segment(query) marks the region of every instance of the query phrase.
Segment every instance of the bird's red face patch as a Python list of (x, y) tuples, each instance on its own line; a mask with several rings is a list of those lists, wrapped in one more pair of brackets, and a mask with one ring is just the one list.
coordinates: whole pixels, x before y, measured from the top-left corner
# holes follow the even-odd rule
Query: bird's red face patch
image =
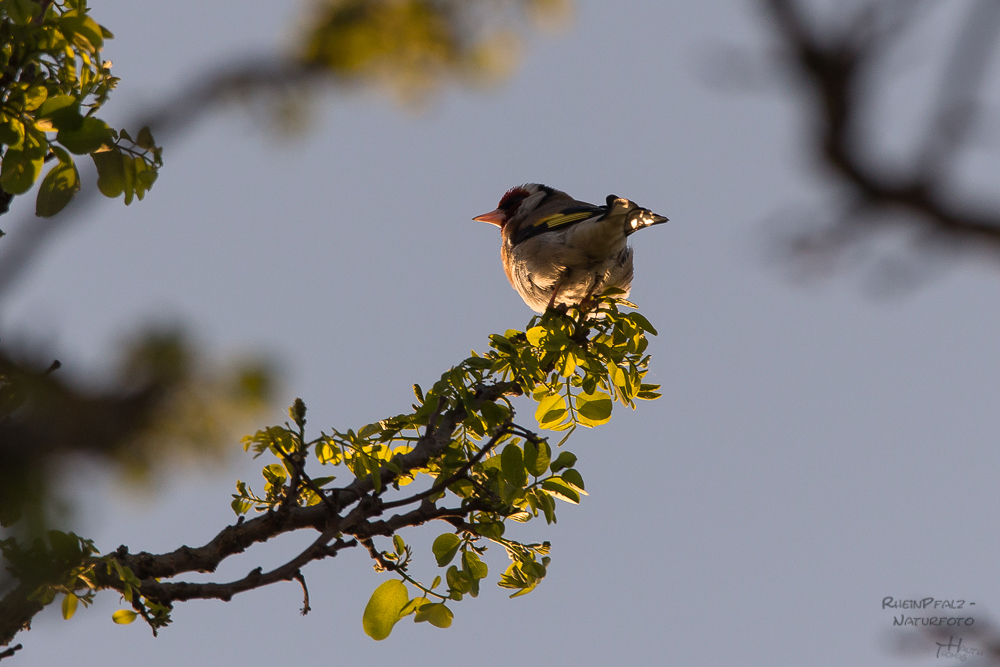
[(507, 192), (501, 199), (497, 208), (505, 213), (507, 219), (511, 218), (517, 211), (521, 204), (530, 194), (524, 187), (514, 187)]

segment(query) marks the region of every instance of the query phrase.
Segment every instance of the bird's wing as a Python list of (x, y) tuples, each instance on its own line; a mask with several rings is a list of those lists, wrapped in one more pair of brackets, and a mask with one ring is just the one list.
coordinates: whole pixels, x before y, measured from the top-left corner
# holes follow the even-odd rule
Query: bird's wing
[(579, 205), (564, 209), (555, 213), (543, 216), (536, 221), (519, 229), (514, 240), (514, 246), (534, 236), (549, 232), (562, 230), (584, 221), (604, 217), (608, 212), (608, 206)]

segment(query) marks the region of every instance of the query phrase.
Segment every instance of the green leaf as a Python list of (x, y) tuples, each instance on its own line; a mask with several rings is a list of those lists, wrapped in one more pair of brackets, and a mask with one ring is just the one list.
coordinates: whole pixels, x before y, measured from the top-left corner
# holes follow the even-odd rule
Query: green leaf
[(78, 597), (73, 593), (67, 593), (64, 598), (61, 607), (62, 615), (65, 620), (70, 620), (75, 613), (78, 605)]
[(644, 316), (637, 312), (633, 312), (627, 316), (632, 322), (645, 331), (655, 336), (659, 335), (657, 331)]
[(405, 543), (403, 539), (398, 534), (393, 536), (393, 541), (395, 552), (396, 554), (401, 555), (405, 552)]
[(418, 610), (424, 605), (429, 604), (429, 599), (425, 597), (411, 599), (400, 611), (400, 619)]
[(565, 468), (570, 468), (574, 466), (577, 461), (577, 457), (570, 452), (566, 451), (560, 453), (556, 460), (552, 462), (550, 468), (553, 473), (556, 473)]
[(231, 504), (233, 511), (238, 515), (244, 515), (251, 508), (251, 502), (239, 497), (235, 497)]
[(408, 593), (404, 583), (395, 579), (384, 582), (373, 593), (365, 609), (363, 616), (363, 628), (365, 633), (376, 641), (381, 641), (389, 636), (395, 624), (400, 620), (402, 611), (409, 601)]
[(547, 395), (539, 401), (535, 416), (540, 428), (549, 428), (562, 422), (567, 414), (567, 410), (564, 395), (557, 393)]
[(112, 618), (113, 622), (117, 624), (127, 625), (135, 621), (137, 614), (134, 610), (120, 609), (113, 613)]
[(36, 111), (36, 126), (42, 131), (63, 130), (77, 130), (83, 125), (83, 119), (79, 111), (79, 103), (76, 98), (70, 95), (59, 95), (46, 99)]
[(90, 52), (100, 51), (103, 46), (104, 37), (100, 26), (91, 18), (85, 15), (77, 15), (71, 11), (59, 18), (59, 27), (76, 46)]
[(480, 407), (480, 411), (484, 420), (488, 427), (492, 427), (503, 423), (509, 416), (509, 411), (504, 407), (492, 401), (485, 401)]
[(526, 442), (524, 447), (525, 457), (525, 466), (530, 474), (536, 477), (543, 475), (546, 471), (550, 463), (551, 457), (551, 450), (546, 441), (539, 441), (537, 445), (530, 442)]
[(80, 176), (74, 163), (61, 162), (50, 170), (42, 182), (37, 194), (36, 205), (36, 215), (40, 217), (51, 217), (61, 211), (72, 199), (80, 189)]
[(15, 24), (20, 25), (26, 25), (31, 22), (39, 8), (38, 4), (32, 0), (10, 0), (3, 9)]
[(0, 169), (0, 186), (8, 193), (14, 195), (21, 194), (30, 189), (40, 174), (43, 164), (43, 157), (32, 158), (21, 150), (8, 149), (4, 155)]
[(125, 170), (122, 151), (117, 149), (96, 153), (90, 153), (98, 172), (98, 187), (101, 193), (110, 198), (116, 198), (124, 192), (125, 184)]
[(485, 357), (470, 357), (465, 360), (465, 365), (471, 368), (481, 370), (486, 370), (492, 367), (493, 363), (493, 360)]
[(474, 524), (475, 531), (480, 535), (488, 539), (498, 540), (502, 537), (505, 527), (503, 523), (497, 522), (481, 522), (483, 523)]
[(23, 123), (19, 119), (3, 116), (0, 120), (0, 144), (11, 146), (20, 146), (24, 138), (25, 131)]
[(544, 514), (548, 524), (556, 523), (555, 508), (555, 502), (552, 496), (541, 490), (535, 489), (533, 497)]
[(479, 555), (472, 551), (467, 551), (462, 554), (463, 568), (473, 580), (485, 578), (488, 574), (488, 566), (480, 559)]
[(438, 536), (432, 545), (432, 549), (439, 567), (443, 567), (449, 564), (454, 558), (457, 553), (462, 540), (453, 533), (445, 533)]
[(564, 377), (569, 377), (573, 375), (577, 366), (577, 359), (573, 352), (567, 350), (562, 358), (558, 368), (560, 374)]
[(580, 496), (577, 491), (557, 477), (552, 477), (542, 482), (542, 488), (553, 496), (560, 499), (573, 504), (579, 504), (580, 500)]
[(442, 603), (433, 603), (424, 605), (417, 611), (415, 618), (415, 622), (422, 622), (426, 621), (435, 626), (441, 628), (447, 628), (451, 626), (453, 618), (453, 613)]
[(269, 464), (262, 469), (262, 474), (267, 481), (273, 484), (283, 484), (287, 476), (287, 471), (281, 464), (273, 463), (274, 464)]
[(532, 346), (537, 347), (541, 346), (543, 339), (547, 336), (548, 332), (546, 328), (541, 326), (536, 326), (528, 329), (525, 333), (528, 341)]
[(50, 145), (45, 133), (32, 126), (26, 126), (24, 140), (22, 144), (22, 150), (27, 158), (33, 160), (43, 159), (49, 151)]
[(446, 582), (451, 590), (463, 594), (470, 592), (472, 585), (472, 578), (465, 572), (459, 570), (454, 564), (446, 571)]
[(110, 146), (113, 141), (113, 130), (102, 120), (92, 117), (84, 118), (81, 128), (74, 130), (60, 130), (57, 135), (58, 142), (74, 153), (80, 155), (91, 153), (105, 146)]
[[(124, 181), (124, 202), (126, 206), (131, 204), (136, 193), (135, 183), (137, 174), (136, 159), (122, 152), (122, 158)], [(376, 482), (376, 487), (379, 485)]]
[(45, 85), (37, 84), (30, 87), (25, 92), (25, 96), (24, 111), (30, 111), (36, 110), (47, 98), (48, 92)]
[(527, 474), (525, 468), (521, 449), (516, 445), (512, 443), (506, 446), (501, 455), (501, 464), (503, 473), (505, 478), (512, 487), (523, 488), (527, 482)]
[(595, 390), (593, 394), (580, 394), (576, 396), (576, 408), (581, 422), (586, 426), (594, 426), (606, 423), (610, 420), (613, 405), (609, 395), (599, 390)]
[(583, 495), (587, 495), (584, 489), (584, 483), (582, 477), (578, 471), (574, 469), (567, 469), (560, 476), (564, 482)]

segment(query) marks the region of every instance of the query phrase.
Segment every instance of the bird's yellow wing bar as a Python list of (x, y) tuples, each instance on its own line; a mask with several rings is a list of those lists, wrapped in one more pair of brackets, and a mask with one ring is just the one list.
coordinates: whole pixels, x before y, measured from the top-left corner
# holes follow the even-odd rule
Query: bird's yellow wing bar
[(594, 219), (607, 214), (607, 207), (597, 207), (587, 205), (568, 209), (542, 217), (529, 226), (521, 228), (513, 239), (513, 244), (516, 245), (530, 238), (543, 234), (563, 229), (588, 219)]
[(544, 217), (536, 222), (532, 227), (543, 227), (549, 230), (556, 229), (593, 216), (597, 213), (604, 212), (599, 210), (584, 211), (571, 213), (558, 213)]

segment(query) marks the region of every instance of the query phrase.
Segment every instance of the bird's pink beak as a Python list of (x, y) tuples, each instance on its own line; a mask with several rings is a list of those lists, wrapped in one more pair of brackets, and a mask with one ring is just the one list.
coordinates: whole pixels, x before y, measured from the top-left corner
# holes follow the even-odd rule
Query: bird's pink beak
[(490, 212), (475, 217), (471, 220), (489, 223), (502, 228), (506, 215), (502, 210), (497, 209)]

